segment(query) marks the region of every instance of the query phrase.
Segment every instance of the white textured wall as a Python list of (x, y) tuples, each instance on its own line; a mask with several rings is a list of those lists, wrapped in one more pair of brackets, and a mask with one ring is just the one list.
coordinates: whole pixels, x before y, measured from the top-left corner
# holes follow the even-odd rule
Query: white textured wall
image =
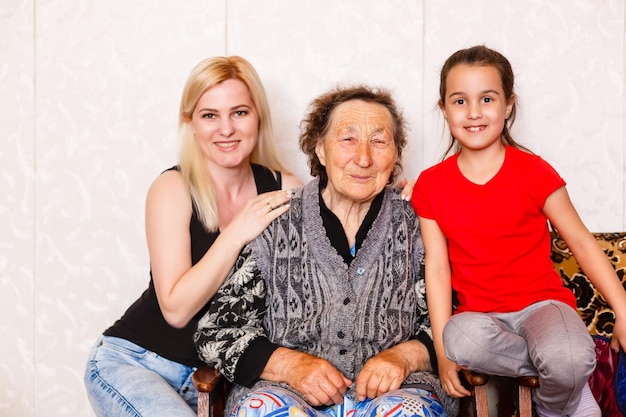
[(210, 55), (239, 54), (249, 59), (258, 70), (268, 90), (277, 131), (288, 167), (305, 180), (309, 172), (297, 146), (298, 123), (309, 100), (337, 83), (365, 82), (392, 88), (411, 125), (410, 144), (405, 157), (406, 176), (412, 177), (438, 160), (447, 140), (437, 108), (438, 71), (446, 57), (457, 49), (481, 42), (498, 49), (510, 59), (516, 72), (520, 108), (515, 137), (553, 164), (567, 181), (573, 200), (591, 231), (626, 231), (626, 182), (624, 104), (624, 1), (562, 0), (440, 0), (365, 2), (358, 0), (274, 0), (256, 1), (234, 0), (110, 0), (2, 0), (0, 7), (0, 416), (92, 416), (82, 385), (83, 364), (94, 340), (145, 288), (149, 275), (143, 228), (143, 204), (148, 185), (159, 172), (177, 161), (176, 115), (181, 88), (193, 64)]

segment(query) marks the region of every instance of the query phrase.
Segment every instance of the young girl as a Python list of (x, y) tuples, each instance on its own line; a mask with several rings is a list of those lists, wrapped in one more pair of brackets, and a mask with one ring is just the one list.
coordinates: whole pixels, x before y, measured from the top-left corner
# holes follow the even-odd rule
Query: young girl
[[(516, 114), (516, 98), (513, 91), (514, 77), (509, 61), (499, 53), (482, 45), (454, 52), (441, 70), (439, 105), (451, 131), (451, 142), (446, 154), (454, 149), (455, 154), (423, 172), (415, 185), (412, 202), (419, 217), (426, 254), (426, 290), (440, 375), (443, 386), (450, 395), (459, 397), (471, 394), (461, 384), (458, 373), (461, 368), (505, 376), (539, 375), (540, 384), (534, 398), (539, 416), (601, 416), (600, 411), (586, 382), (595, 365), (594, 343), (576, 311), (575, 297), (563, 285), (551, 262), (548, 220), (559, 231), (590, 280), (607, 299), (616, 315), (612, 348), (626, 347), (626, 295), (606, 256), (582, 222), (569, 198), (564, 181), (550, 165), (515, 142), (509, 132)], [(452, 289), (458, 297), (458, 307), (452, 316)]]

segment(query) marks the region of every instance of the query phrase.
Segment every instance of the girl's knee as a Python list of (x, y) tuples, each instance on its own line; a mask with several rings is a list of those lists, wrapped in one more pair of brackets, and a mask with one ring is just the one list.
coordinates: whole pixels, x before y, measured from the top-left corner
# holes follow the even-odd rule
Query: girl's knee
[(570, 349), (566, 346), (562, 348), (560, 353), (544, 356), (542, 362), (537, 365), (537, 369), (540, 376), (546, 381), (550, 381), (561, 386), (563, 390), (575, 390), (579, 389), (586, 384), (595, 366), (595, 353), (582, 349), (571, 348), (571, 352), (562, 352)]
[(564, 385), (570, 383), (573, 387), (578, 386), (587, 381), (595, 367), (596, 357), (593, 341), (589, 345), (586, 340), (581, 340), (568, 343), (557, 343), (547, 348), (536, 357), (536, 366), (540, 374), (554, 379), (563, 380)]
[(500, 334), (498, 326), (491, 318), (484, 314), (466, 312), (453, 316), (444, 327), (443, 334), (443, 340), (446, 356), (450, 359), (460, 364), (474, 363), (478, 359), (483, 357), (485, 352), (490, 350), (491, 346), (497, 345), (496, 337)]

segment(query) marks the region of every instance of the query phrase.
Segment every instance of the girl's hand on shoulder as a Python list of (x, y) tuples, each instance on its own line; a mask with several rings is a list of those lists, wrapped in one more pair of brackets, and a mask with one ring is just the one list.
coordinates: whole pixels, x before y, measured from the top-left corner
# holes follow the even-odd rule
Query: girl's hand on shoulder
[(402, 190), (401, 194), (401, 198), (406, 201), (410, 201), (415, 183), (416, 183), (416, 180), (408, 180), (404, 178), (396, 184), (396, 188), (400, 189)]
[(461, 383), (458, 373), (461, 369), (458, 364), (446, 358), (438, 359), (439, 367), (439, 374), (442, 385), (447, 394), (453, 397), (459, 398), (472, 395)]

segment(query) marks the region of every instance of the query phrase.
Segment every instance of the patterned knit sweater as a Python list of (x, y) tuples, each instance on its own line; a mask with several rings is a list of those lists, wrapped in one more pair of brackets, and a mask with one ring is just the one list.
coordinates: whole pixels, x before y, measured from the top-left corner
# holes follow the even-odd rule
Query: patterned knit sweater
[[(320, 215), (319, 182), (316, 178), (292, 197), (289, 211), (277, 219), (256, 239), (245, 247), (206, 315), (199, 322), (194, 341), (201, 358), (221, 371), (228, 379), (237, 383), (226, 407), (248, 392), (242, 385), (254, 388), (274, 383), (257, 380), (274, 349), (279, 346), (306, 352), (327, 360), (353, 382), (367, 359), (404, 341), (415, 339), (423, 341), (434, 359), (422, 269), (424, 251), (417, 218), (410, 204), (401, 199), (397, 191), (387, 187), (380, 211), (352, 263), (348, 266), (330, 243)], [(438, 396), (449, 415), (454, 416), (458, 411), (458, 402), (447, 396), (434, 373), (418, 371), (413, 373), (405, 380), (405, 384), (425, 384)], [(355, 398), (354, 383), (347, 393)]]

